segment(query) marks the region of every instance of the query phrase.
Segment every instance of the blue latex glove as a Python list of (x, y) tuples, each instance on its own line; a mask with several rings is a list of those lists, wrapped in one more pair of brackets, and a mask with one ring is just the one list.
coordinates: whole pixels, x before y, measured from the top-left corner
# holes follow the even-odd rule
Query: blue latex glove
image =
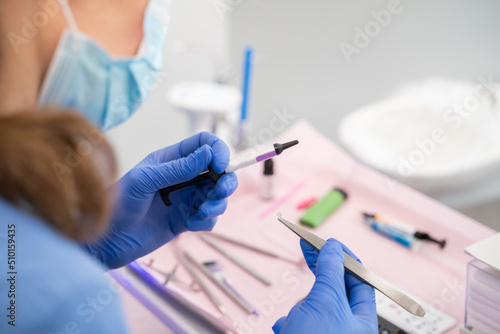
[(163, 202), (157, 190), (192, 179), (211, 166), (216, 173), (221, 173), (227, 168), (230, 152), (225, 143), (213, 134), (204, 132), (152, 153), (119, 180), (117, 190), (117, 201), (112, 219), (110, 231), (95, 244), (85, 245), (89, 252), (110, 268), (120, 267), (156, 249), (185, 231), (211, 230), (215, 225), (217, 217), (225, 211), (227, 204), (227, 197), (235, 191), (238, 183), (235, 173), (229, 173), (222, 176), (215, 185), (212, 180), (180, 190), (169, 195), (172, 205), (167, 207)]
[(309, 333), (321, 334), (328, 333), (353, 333), (357, 334), (368, 333), (378, 333), (378, 323), (377, 319), (374, 289), (345, 271), (343, 250), (359, 262), (359, 260), (349, 249), (339, 242), (330, 238), (319, 253), (301, 239), (301, 247), (307, 263), (310, 269), (316, 276), (316, 280), (308, 296), (293, 307), (287, 317), (280, 318), (273, 327), (273, 331), (280, 334)]

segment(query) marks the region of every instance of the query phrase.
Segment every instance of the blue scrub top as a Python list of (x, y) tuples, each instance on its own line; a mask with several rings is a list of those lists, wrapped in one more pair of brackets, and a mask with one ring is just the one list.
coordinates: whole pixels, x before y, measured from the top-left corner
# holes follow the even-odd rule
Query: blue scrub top
[(82, 334), (87, 333), (128, 333), (124, 319), (119, 294), (121, 288), (104, 274), (106, 269), (95, 260), (76, 243), (64, 236), (42, 220), (18, 209), (0, 197), (0, 333)]

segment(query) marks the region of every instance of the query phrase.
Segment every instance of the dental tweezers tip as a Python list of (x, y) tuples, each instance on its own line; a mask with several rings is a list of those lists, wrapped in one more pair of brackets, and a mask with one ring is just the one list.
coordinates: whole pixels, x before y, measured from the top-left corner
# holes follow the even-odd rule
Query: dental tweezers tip
[(416, 315), (420, 317), (424, 317), (426, 313), (426, 311), (422, 308), (423, 307), (419, 305), (419, 306), (416, 312)]

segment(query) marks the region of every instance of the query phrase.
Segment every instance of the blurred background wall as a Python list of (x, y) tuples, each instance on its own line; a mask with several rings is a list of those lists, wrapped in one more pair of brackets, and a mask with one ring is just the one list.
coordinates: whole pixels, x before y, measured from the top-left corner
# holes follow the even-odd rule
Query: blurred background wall
[(172, 0), (171, 4), (170, 21), (163, 50), (164, 56), (164, 64), (156, 85), (141, 108), (126, 122), (109, 132), (108, 136), (116, 150), (120, 165), (120, 174), (125, 173), (148, 154), (153, 151), (177, 142), (188, 136), (188, 121), (185, 115), (174, 109), (167, 101), (167, 91), (173, 84), (183, 81), (190, 80), (211, 81), (214, 75), (214, 61), (229, 64), (229, 47), (228, 43), (229, 29), (229, 20), (222, 20), (214, 8), (212, 1), (202, 0)]
[[(271, 110), (286, 107), (288, 111), (306, 119), (316, 128), (334, 141), (338, 141), (338, 122), (344, 115), (368, 103), (384, 98), (401, 83), (418, 80), (431, 76), (442, 76), (454, 79), (467, 79), (478, 84), (478, 77), (493, 76), (493, 81), (500, 83), (500, 2), (493, 0), (470, 1), (466, 0), (403, 0), (399, 1), (383, 0), (362, 1), (336, 0), (290, 1), (282, 0), (244, 0), (232, 11), (230, 36), (231, 58), (234, 64), (241, 58), (241, 50), (246, 45), (252, 45), (257, 52), (251, 104), (252, 121), (255, 129), (265, 126), (272, 115)], [(474, 188), (442, 195), (437, 199), (500, 231), (500, 171)], [(372, 21), (377, 21), (377, 17), (387, 23), (365, 43), (358, 30), (366, 31)], [(381, 11), (392, 13), (389, 19), (381, 17)], [(358, 50), (350, 49), (346, 44), (353, 46)]]
[[(383, 0), (360, 1), (336, 0), (288, 1), (284, 0), (244, 0), (232, 11), (230, 37), (231, 54), (233, 63), (239, 62), (244, 45), (252, 45), (261, 57), (255, 67), (251, 107), (255, 127), (264, 126), (272, 108), (286, 106), (299, 116), (307, 118), (317, 129), (333, 140), (337, 140), (337, 125), (342, 116), (367, 103), (382, 98), (401, 83), (438, 75), (454, 78), (464, 78), (477, 82), (477, 77), (492, 74), (500, 83), (500, 2), (493, 0), (472, 1), (468, 0), (403, 0), (399, 1)], [(365, 24), (376, 19), (372, 13), (387, 10), (391, 3), (399, 3), (399, 13), (391, 15), (389, 24), (381, 28), (378, 35), (370, 39), (369, 44), (347, 59), (339, 48), (342, 42), (354, 45), (355, 29), (365, 30)]]
[[(111, 132), (109, 136), (117, 148), (122, 172), (126, 171), (151, 151), (180, 140), (188, 135), (187, 119), (169, 106), (166, 100), (166, 91), (177, 82), (187, 80), (212, 80), (214, 75), (213, 57), (194, 52), (178, 52), (179, 43), (207, 46), (227, 64), (229, 73), (234, 73), (229, 83), (241, 87), (241, 67), (244, 46), (251, 45), (256, 53), (252, 78), (249, 112), (253, 133), (267, 126), (274, 110), (283, 110), (305, 119), (331, 140), (338, 142), (338, 122), (344, 115), (370, 102), (383, 98), (400, 84), (436, 75), (478, 82), (478, 77), (492, 75), (494, 81), (500, 82), (500, 2), (493, 0), (468, 1), (464, 0), (403, 0), (399, 1), (377, 0), (367, 1), (331, 0), (173, 0), (170, 25), (165, 46), (165, 67), (158, 86), (142, 108), (132, 119)], [(439, 197), (441, 201), (500, 231), (500, 172), (474, 188)], [(387, 24), (362, 43), (358, 36), (377, 16)], [(380, 18), (382, 11), (391, 13), (390, 17)], [(346, 45), (357, 47), (355, 51)]]

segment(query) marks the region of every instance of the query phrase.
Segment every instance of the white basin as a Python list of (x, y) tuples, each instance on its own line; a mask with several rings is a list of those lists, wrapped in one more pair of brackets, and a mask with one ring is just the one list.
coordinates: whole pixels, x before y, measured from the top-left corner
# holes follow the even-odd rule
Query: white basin
[(417, 83), (405, 86), (387, 99), (363, 107), (347, 115), (339, 125), (340, 140), (347, 149), (361, 161), (398, 179), (428, 194), (442, 194), (469, 186), (500, 170), (500, 111), (497, 101), (497, 92), (492, 93), (484, 87), (468, 82), (433, 78)]

